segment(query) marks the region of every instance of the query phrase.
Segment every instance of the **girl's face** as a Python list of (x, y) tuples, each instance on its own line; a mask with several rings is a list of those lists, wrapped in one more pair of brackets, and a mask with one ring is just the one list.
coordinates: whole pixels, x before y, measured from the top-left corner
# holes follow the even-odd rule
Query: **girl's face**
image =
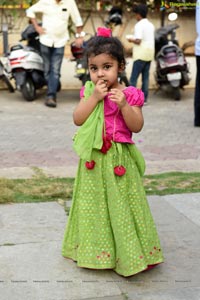
[(100, 79), (105, 81), (108, 89), (116, 87), (118, 87), (119, 83), (118, 82), (118, 74), (120, 70), (119, 67), (118, 61), (111, 57), (110, 55), (106, 54), (100, 54), (96, 56), (92, 56), (88, 58), (88, 66), (90, 74), (91, 79), (94, 84), (96, 84), (99, 79), (100, 81)]

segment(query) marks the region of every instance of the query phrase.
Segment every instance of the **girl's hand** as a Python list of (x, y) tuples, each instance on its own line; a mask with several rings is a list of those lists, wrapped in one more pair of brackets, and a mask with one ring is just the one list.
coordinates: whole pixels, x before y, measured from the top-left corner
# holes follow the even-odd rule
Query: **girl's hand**
[(93, 92), (93, 97), (95, 97), (98, 101), (98, 102), (104, 99), (105, 96), (107, 95), (108, 91), (107, 85), (105, 81), (101, 79), (102, 80), (97, 81), (96, 85)]
[(127, 103), (124, 93), (121, 90), (117, 89), (111, 89), (110, 94), (110, 95), (109, 99), (117, 104), (120, 109), (126, 105)]

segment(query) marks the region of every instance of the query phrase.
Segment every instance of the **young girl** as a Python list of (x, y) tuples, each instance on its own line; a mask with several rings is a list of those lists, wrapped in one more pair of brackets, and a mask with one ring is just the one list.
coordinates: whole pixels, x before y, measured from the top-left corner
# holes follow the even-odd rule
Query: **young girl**
[(137, 133), (143, 128), (143, 122), (142, 107), (144, 100), (143, 92), (131, 86), (125, 88), (118, 81), (118, 74), (125, 69), (124, 49), (120, 41), (116, 38), (111, 36), (111, 30), (104, 28), (98, 28), (97, 35), (89, 41), (86, 52), (91, 80), (82, 88), (80, 93), (81, 99), (73, 115), (74, 123), (80, 127), (75, 137), (74, 147), (80, 158), (74, 189), (72, 206), (63, 242), (62, 253), (64, 257), (73, 259), (81, 267), (97, 269), (112, 269), (120, 275), (129, 276), (148, 269), (162, 262), (163, 258), (158, 235), (146, 198), (141, 178), (144, 173), (145, 164), (142, 156), (132, 140), (132, 132)]

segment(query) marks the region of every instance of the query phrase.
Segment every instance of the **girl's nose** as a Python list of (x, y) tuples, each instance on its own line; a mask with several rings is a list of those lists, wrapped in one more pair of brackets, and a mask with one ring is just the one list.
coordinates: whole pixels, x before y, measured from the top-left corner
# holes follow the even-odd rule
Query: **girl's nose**
[(103, 70), (99, 69), (98, 72), (98, 77), (103, 77), (104, 75), (104, 74)]

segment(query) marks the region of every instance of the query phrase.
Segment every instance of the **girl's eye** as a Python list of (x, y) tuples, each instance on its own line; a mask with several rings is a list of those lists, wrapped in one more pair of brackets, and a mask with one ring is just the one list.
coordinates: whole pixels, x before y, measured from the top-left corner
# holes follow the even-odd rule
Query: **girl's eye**
[(111, 68), (111, 65), (105, 65), (104, 68), (105, 69), (107, 70)]
[(95, 71), (97, 70), (97, 67), (93, 66), (92, 65), (89, 69), (94, 72)]

